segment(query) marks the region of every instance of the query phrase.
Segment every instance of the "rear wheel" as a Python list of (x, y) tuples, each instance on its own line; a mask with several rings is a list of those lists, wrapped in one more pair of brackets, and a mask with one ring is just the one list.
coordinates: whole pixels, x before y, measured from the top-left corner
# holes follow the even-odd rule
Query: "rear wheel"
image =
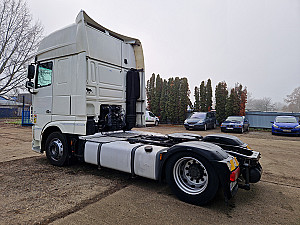
[(58, 166), (62, 166), (67, 162), (68, 154), (68, 148), (66, 138), (62, 133), (58, 132), (52, 132), (48, 137), (46, 141), (46, 146), (45, 144), (46, 150), (46, 155), (49, 162), (53, 165)]
[(217, 176), (214, 170), (210, 163), (206, 160), (202, 158), (197, 154), (190, 152), (187, 153), (183, 152), (175, 155), (168, 160), (166, 167), (166, 179), (170, 187), (173, 192), (180, 200), (193, 204), (198, 205), (202, 205), (206, 204), (214, 198), (218, 189), (219, 183)]

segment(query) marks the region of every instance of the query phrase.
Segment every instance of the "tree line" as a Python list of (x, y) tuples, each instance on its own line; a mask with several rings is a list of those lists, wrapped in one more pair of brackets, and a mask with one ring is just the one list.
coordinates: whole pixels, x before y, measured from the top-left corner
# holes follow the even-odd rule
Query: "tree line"
[[(172, 77), (167, 80), (161, 78), (159, 74), (157, 76), (153, 73), (151, 77), (147, 82), (146, 90), (148, 107), (147, 108), (160, 118), (160, 122), (165, 123), (181, 124), (186, 118), (188, 110), (196, 112), (198, 111), (205, 112), (211, 111), (213, 106), (213, 92), (211, 83), (211, 79), (201, 82), (200, 86), (194, 88), (194, 93), (195, 101), (193, 105), (189, 97), (190, 93), (189, 86), (187, 78)], [(215, 89), (215, 108), (217, 120), (221, 123), (229, 116), (236, 115), (245, 116), (245, 107), (247, 100), (247, 88), (237, 83), (234, 88), (231, 89), (229, 95), (226, 82), (223, 81), (218, 83)]]
[(148, 108), (150, 110), (157, 116), (159, 117), (161, 122), (168, 123), (178, 124), (185, 120), (187, 112), (188, 106), (191, 106), (192, 104), (189, 97), (190, 94), (188, 82), (187, 78), (172, 77), (167, 80), (161, 78), (159, 74), (157, 76), (153, 73), (151, 77), (147, 82), (146, 89)]

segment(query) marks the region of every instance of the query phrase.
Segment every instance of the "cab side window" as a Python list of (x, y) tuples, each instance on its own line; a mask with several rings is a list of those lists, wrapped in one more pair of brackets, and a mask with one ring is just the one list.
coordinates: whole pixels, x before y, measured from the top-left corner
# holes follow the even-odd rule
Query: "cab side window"
[(52, 74), (53, 62), (44, 62), (46, 63), (41, 63), (38, 65), (37, 72), (37, 77), (36, 88), (40, 88), (51, 85), (52, 81)]

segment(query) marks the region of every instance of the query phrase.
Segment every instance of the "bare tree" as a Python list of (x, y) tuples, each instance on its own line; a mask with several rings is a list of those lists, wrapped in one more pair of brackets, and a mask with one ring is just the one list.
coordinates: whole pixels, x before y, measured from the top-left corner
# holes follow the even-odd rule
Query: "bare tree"
[(42, 35), (42, 27), (39, 22), (33, 23), (26, 3), (21, 0), (1, 0), (0, 5), (0, 96), (6, 94), (14, 89), (22, 87), (26, 78), (26, 74), (27, 66), (33, 58), (33, 54), (37, 49), (40, 40)]
[(247, 109), (249, 110), (266, 111), (275, 111), (273, 110), (277, 107), (274, 106), (276, 105), (272, 103), (272, 99), (268, 97), (263, 97), (262, 99), (258, 99), (252, 98), (251, 94), (250, 93), (250, 97), (247, 104)]
[(288, 103), (288, 107), (289, 111), (300, 112), (300, 86), (296, 88), (295, 88), (291, 94), (286, 96), (288, 97), (285, 100), (286, 103)]
[(274, 111), (284, 111), (285, 107), (287, 107), (287, 105), (282, 102), (275, 102), (274, 105)]

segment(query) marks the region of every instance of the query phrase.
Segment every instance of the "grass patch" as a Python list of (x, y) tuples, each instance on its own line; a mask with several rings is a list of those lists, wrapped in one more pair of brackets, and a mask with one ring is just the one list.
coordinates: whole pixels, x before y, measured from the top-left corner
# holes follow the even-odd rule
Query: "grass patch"
[(20, 125), (22, 124), (22, 120), (21, 119), (17, 119), (15, 120), (9, 120), (4, 122), (5, 124), (9, 124)]
[(259, 131), (266, 132), (270, 132), (273, 130), (270, 128), (249, 128), (249, 131)]

